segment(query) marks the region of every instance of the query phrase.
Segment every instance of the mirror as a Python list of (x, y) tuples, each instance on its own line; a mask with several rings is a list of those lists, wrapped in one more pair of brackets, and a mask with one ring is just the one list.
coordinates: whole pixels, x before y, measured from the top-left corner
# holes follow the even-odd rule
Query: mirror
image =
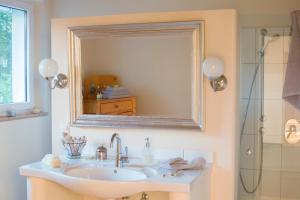
[(81, 126), (137, 127), (141, 127), (196, 128), (203, 128), (203, 86), (201, 68), (203, 49), (203, 25), (201, 21), (191, 21), (187, 22), (173, 22), (140, 24), (106, 25), (79, 27), (71, 27), (68, 31), (70, 69), (71, 115), (71, 124)]

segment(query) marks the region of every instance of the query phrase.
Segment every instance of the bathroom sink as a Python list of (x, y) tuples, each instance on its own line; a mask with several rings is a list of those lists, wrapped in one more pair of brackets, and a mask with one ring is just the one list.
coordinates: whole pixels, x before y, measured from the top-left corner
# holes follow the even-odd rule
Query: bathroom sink
[(94, 163), (92, 164), (86, 164), (72, 165), (64, 167), (59, 174), (55, 174), (55, 182), (59, 183), (69, 189), (82, 194), (103, 199), (109, 199), (120, 198), (126, 196), (128, 196), (144, 191), (143, 187), (145, 182), (150, 178), (158, 174), (157, 170), (150, 168), (137, 168), (131, 167), (117, 168), (112, 164), (100, 164)]
[(69, 176), (81, 178), (98, 180), (117, 181), (137, 181), (142, 180), (147, 178), (147, 174), (144, 173), (144, 172), (132, 169), (122, 168), (101, 167), (94, 166), (88, 165), (89, 166), (84, 166), (68, 168), (64, 170), (64, 174)]
[[(58, 184), (55, 188), (57, 189), (61, 188), (60, 192), (73, 191), (78, 195), (85, 199), (97, 199), (106, 200), (119, 199), (123, 197), (130, 196), (138, 193), (150, 191), (158, 191), (185, 194), (189, 195), (192, 191), (194, 187), (196, 191), (204, 191), (200, 188), (206, 189), (209, 184), (211, 170), (197, 171), (184, 172), (181, 176), (175, 177), (164, 174), (166, 172), (159, 170), (158, 166), (149, 167), (132, 163), (127, 165), (123, 168), (116, 168), (113, 162), (85, 161), (80, 162), (75, 162), (63, 163), (62, 167), (58, 169), (49, 167), (41, 162), (33, 163), (29, 165), (22, 166), (20, 169), (20, 175), (27, 176), (31, 184), (40, 184), (43, 179), (48, 180), (41, 185), (35, 188), (43, 188), (42, 191), (47, 191), (46, 187), (54, 187), (53, 183)], [(199, 185), (201, 181), (205, 185)], [(56, 187), (60, 185), (64, 187)], [(28, 187), (32, 189), (36, 187)]]

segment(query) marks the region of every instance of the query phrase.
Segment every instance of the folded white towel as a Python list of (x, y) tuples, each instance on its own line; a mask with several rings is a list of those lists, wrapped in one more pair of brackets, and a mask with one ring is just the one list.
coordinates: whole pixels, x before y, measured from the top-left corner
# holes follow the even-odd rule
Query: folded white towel
[(204, 169), (206, 164), (206, 160), (202, 157), (198, 157), (189, 162), (181, 158), (177, 158), (169, 160), (169, 164), (172, 169), (177, 170), (200, 170)]
[(113, 88), (110, 87), (108, 88), (103, 91), (102, 92), (103, 98), (107, 99), (111, 99), (122, 98), (128, 97), (130, 96), (130, 92), (125, 88), (121, 87)]
[(189, 162), (180, 157), (176, 157), (178, 158), (174, 158), (169, 160), (169, 164), (170, 166), (175, 165), (189, 164), (187, 163)]
[(51, 154), (47, 154), (47, 156), (46, 154), (42, 160), (42, 162), (43, 164), (53, 168), (60, 168), (61, 166), (61, 161), (59, 157), (60, 156), (56, 156)]
[(121, 95), (107, 95), (103, 94), (103, 98), (106, 99), (113, 99), (126, 98), (130, 96), (129, 94)]

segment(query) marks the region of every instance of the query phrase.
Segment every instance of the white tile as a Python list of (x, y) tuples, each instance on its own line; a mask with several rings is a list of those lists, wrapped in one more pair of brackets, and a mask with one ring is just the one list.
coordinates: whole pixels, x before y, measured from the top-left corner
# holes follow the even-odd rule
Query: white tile
[(281, 179), (280, 172), (281, 171), (268, 170), (263, 170), (261, 188), (261, 196), (267, 198), (280, 198)]
[(290, 44), (291, 40), (291, 36), (289, 35), (290, 33), (290, 28), (285, 28), (284, 31), (284, 53), (283, 55), (284, 59), (284, 63), (287, 63), (288, 59)]
[(143, 154), (143, 148), (131, 146), (129, 146), (128, 149), (128, 156), (131, 157), (138, 158), (142, 158)]
[(271, 135), (273, 134), (264, 135), (264, 140), (263, 140), (265, 144), (282, 144), (284, 139), (282, 135), (279, 134), (281, 133), (276, 133), (278, 134), (275, 134)]
[(271, 100), (269, 99), (264, 101), (264, 135), (274, 135), (281, 136), (283, 133), (283, 101), (281, 100)]
[(287, 198), (281, 197), (281, 199), (279, 200), (299, 200), (299, 198)]
[(209, 152), (204, 152), (200, 150), (196, 150), (186, 149), (184, 151), (184, 159), (190, 161), (191, 161), (196, 158), (198, 157), (202, 157), (208, 162), (212, 163), (214, 158), (212, 157), (214, 156), (213, 153)]
[(283, 145), (282, 148), (282, 168), (286, 170), (295, 170), (300, 171), (300, 158), (299, 160), (300, 152), (300, 146), (288, 145)]
[(183, 149), (176, 149), (160, 148), (155, 148), (152, 150), (154, 159), (163, 160), (179, 157), (184, 157)]
[[(253, 82), (254, 77), (256, 68), (257, 67), (256, 64), (241, 64), (240, 73), (240, 98), (247, 99), (249, 98), (250, 91), (252, 82)], [(252, 93), (251, 98), (258, 98), (259, 92), (258, 94), (259, 86), (259, 71), (258, 71), (255, 79)]]
[[(184, 156), (183, 149), (156, 148), (152, 148), (151, 150), (154, 159), (163, 160), (165, 160), (177, 157), (183, 157)], [(138, 158), (143, 158), (144, 147), (139, 147), (129, 146), (128, 149), (128, 153), (129, 157)], [(116, 148), (110, 149), (112, 148), (108, 148), (108, 155), (111, 156), (115, 156)], [(122, 152), (124, 152), (124, 150), (125, 146), (123, 146)]]
[(283, 87), (284, 85), (285, 79), (287, 66), (287, 63), (284, 63), (283, 66)]
[(264, 144), (263, 153), (263, 169), (277, 169), (277, 170), (281, 169), (281, 157), (282, 159), (281, 152), (281, 145), (279, 144)]
[(264, 67), (264, 98), (267, 99), (282, 99), (282, 95), (284, 79), (284, 64), (268, 64), (266, 63)]
[(283, 36), (281, 36), (277, 39), (272, 41), (272, 39), (274, 37), (266, 37), (265, 41), (270, 41), (272, 42), (269, 42), (265, 50), (265, 53), (264, 62), (268, 64), (271, 63), (283, 63)]
[[(248, 114), (246, 121), (245, 129), (244, 130), (244, 134), (251, 134), (258, 135), (259, 133), (259, 128), (261, 124), (260, 119), (260, 100), (251, 100), (250, 103)], [(241, 100), (241, 102), (240, 104), (242, 108), (241, 107), (240, 119), (240, 123), (241, 127), (245, 116), (245, 115), (247, 100)]]
[(241, 63), (255, 63), (255, 43), (256, 45), (255, 38), (255, 29), (253, 28), (242, 28), (240, 33), (241, 35), (240, 34), (241, 54)]
[(255, 135), (259, 135), (260, 134), (259, 131), (261, 126), (264, 126), (263, 122), (261, 120), (261, 110), (262, 108), (260, 107), (264, 105), (261, 105), (261, 100), (255, 100), (254, 103), (255, 107), (254, 105), (254, 125)]
[[(254, 169), (255, 148), (255, 140), (254, 142), (255, 135), (243, 135), (242, 138), (242, 140), (240, 148), (240, 168), (245, 169)], [(252, 154), (250, 155), (247, 154), (248, 149), (250, 149), (251, 152), (252, 150)]]
[(88, 141), (86, 145), (83, 149), (82, 151), (82, 155), (86, 155), (90, 156), (95, 155), (96, 150), (99, 145), (98, 143), (92, 141)]
[(300, 173), (288, 172), (284, 172), (282, 173), (281, 190), (281, 195), (282, 199), (287, 200), (296, 200), (300, 199)]
[(239, 200), (256, 200), (254, 195), (250, 196), (244, 196), (240, 195), (238, 199)]
[(281, 198), (279, 197), (272, 197), (262, 196), (258, 199), (261, 200), (281, 200)]
[[(152, 151), (153, 159), (164, 160), (177, 157), (183, 157), (183, 151), (182, 149), (178, 149), (160, 148), (152, 148), (151, 151)], [(142, 147), (128, 146), (128, 154), (130, 158), (143, 158), (144, 148), (145, 147)], [(108, 156), (113, 157), (116, 155), (116, 145), (114, 145), (114, 148), (109, 148), (109, 145), (107, 148), (108, 152)], [(122, 152), (125, 153), (125, 146), (127, 145), (123, 145)]]
[(254, 100), (250, 100), (249, 109), (248, 108), (247, 118), (246, 115), (246, 111), (248, 102), (248, 100), (244, 100), (243, 98), (240, 103), (241, 108), (240, 111), (240, 125), (241, 129), (240, 130), (242, 129), (242, 126), (246, 117), (245, 125), (244, 132), (242, 133), (247, 134), (255, 134), (255, 128), (254, 123), (255, 119), (254, 118), (255, 102)]
[(256, 136), (255, 134), (254, 141), (254, 164), (253, 162), (254, 166), (253, 169), (258, 170), (260, 168), (261, 156), (261, 141), (259, 141), (263, 138), (259, 135), (259, 132)]

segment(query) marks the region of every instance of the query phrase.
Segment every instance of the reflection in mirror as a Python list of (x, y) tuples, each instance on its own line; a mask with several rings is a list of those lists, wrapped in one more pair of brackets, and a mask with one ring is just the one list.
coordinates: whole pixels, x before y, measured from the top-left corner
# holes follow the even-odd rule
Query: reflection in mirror
[(192, 92), (191, 83), (193, 43), (192, 42), (193, 37), (191, 32), (187, 33), (174, 33), (154, 35), (146, 35), (110, 37), (106, 37), (87, 39), (81, 41), (82, 78), (83, 82), (83, 114), (122, 115), (161, 116), (183, 118), (189, 118), (191, 115), (191, 98)]
[(72, 27), (68, 28), (69, 61), (71, 124), (75, 126), (121, 127), (196, 128), (203, 128), (203, 80), (201, 68), (201, 63), (203, 58), (204, 40), (204, 29), (202, 21), (184, 21), (182, 22), (167, 22), (132, 24), (103, 25)]

